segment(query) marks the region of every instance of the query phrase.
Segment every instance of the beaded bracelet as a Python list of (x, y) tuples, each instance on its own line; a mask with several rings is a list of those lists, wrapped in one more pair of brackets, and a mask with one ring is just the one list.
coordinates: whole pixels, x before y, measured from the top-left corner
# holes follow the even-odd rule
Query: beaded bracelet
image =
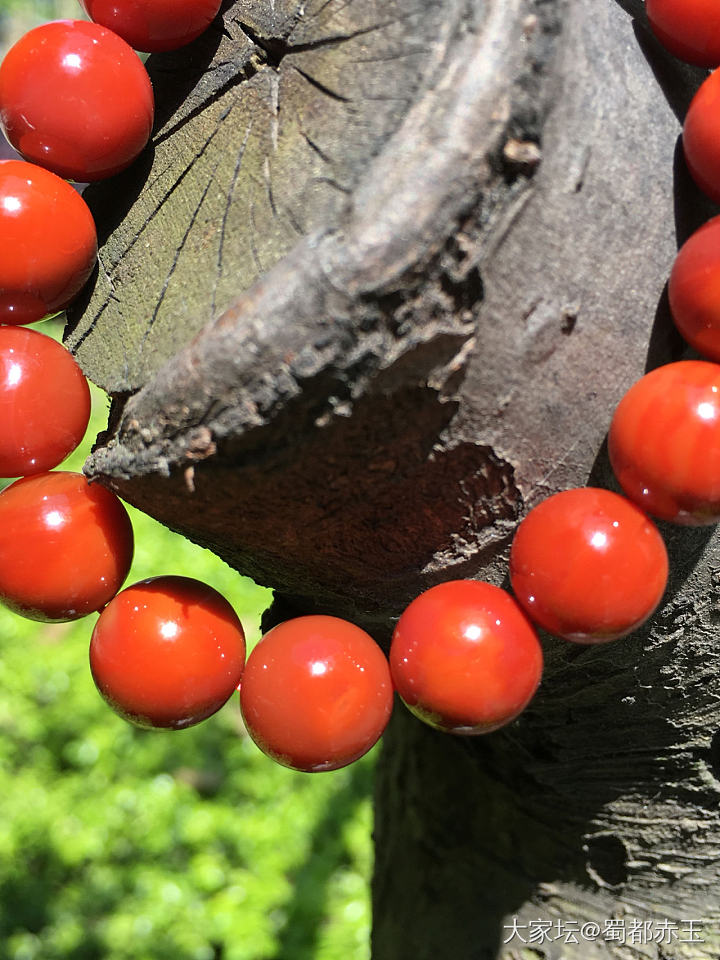
[[(58, 21), (32, 30), (11, 49), (0, 68), (0, 115), (6, 136), (25, 159), (0, 162), (0, 241), (9, 254), (0, 267), (0, 411), (0, 474), (21, 477), (0, 494), (0, 601), (17, 613), (39, 620), (63, 621), (101, 610), (90, 644), (91, 673), (102, 696), (122, 717), (142, 726), (178, 729), (200, 722), (218, 710), (238, 687), (247, 730), (261, 749), (280, 763), (305, 771), (334, 770), (359, 758), (377, 741), (391, 716), (393, 688), (414, 714), (437, 729), (457, 734), (484, 734), (510, 722), (526, 707), (541, 681), (542, 651), (534, 624), (573, 643), (604, 643), (625, 636), (650, 618), (666, 589), (668, 560), (664, 542), (648, 514), (685, 525), (720, 521), (720, 365), (688, 360), (655, 369), (630, 388), (617, 407), (608, 433), (611, 464), (626, 496), (592, 488), (570, 489), (542, 501), (519, 523), (510, 553), (510, 580), (515, 596), (479, 580), (452, 580), (428, 589), (407, 607), (394, 630), (388, 661), (368, 634), (346, 621), (327, 616), (298, 617), (268, 632), (246, 660), (243, 628), (227, 601), (205, 584), (182, 577), (156, 577), (118, 592), (127, 575), (133, 550), (131, 525), (121, 502), (105, 488), (54, 468), (79, 444), (89, 421), (89, 387), (77, 364), (63, 346), (23, 326), (66, 308), (89, 278), (98, 252), (94, 223), (82, 198), (63, 178), (88, 181), (111, 176), (128, 166), (146, 145), (153, 123), (152, 87), (134, 50), (170, 50), (199, 36), (217, 14), (220, 0), (186, 0), (178, 17), (176, 3), (149, 2), (142, 18), (138, 1), (80, 0), (93, 21)], [(700, 353), (720, 361), (720, 217), (697, 231), (679, 252), (669, 281), (670, 303), (679, 330)], [(709, 0), (647, 0), (647, 13), (656, 35), (675, 54), (710, 67), (720, 63), (720, 14)], [(720, 73), (707, 78), (689, 108), (684, 133), (685, 155), (692, 175), (707, 195), (720, 200), (720, 122), (714, 108)], [(108, 95), (121, 85), (123, 98)]]

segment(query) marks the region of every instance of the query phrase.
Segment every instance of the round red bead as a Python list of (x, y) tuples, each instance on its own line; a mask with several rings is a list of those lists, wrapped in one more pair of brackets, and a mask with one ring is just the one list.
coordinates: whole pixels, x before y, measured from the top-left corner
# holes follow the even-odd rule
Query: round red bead
[(716, 361), (720, 361), (720, 217), (716, 217), (704, 225), (689, 238), (678, 253), (671, 272), (669, 282), (669, 301), (674, 320), (682, 336), (699, 352)]
[(701, 66), (714, 67), (720, 65), (720, 6), (716, 0), (646, 0), (646, 12), (651, 27), (658, 40), (675, 56), (687, 62)]
[(200, 722), (219, 710), (239, 685), (245, 661), (245, 640), (242, 626), (230, 603), (212, 587), (193, 579), (177, 576), (161, 576), (137, 583), (118, 594), (101, 613), (93, 632), (90, 648), (91, 671), (98, 690), (113, 709), (126, 719), (140, 726), (181, 729)]
[(15, 481), (0, 494), (0, 601), (16, 613), (40, 621), (71, 621), (100, 609), (115, 595), (128, 573), (133, 553), (132, 527), (126, 510), (115, 494), (98, 484), (90, 485), (83, 475), (67, 472), (49, 472)]
[(385, 655), (369, 635), (353, 624), (332, 616), (305, 616), (282, 623), (267, 633), (249, 656), (240, 689), (241, 708), (248, 732), (260, 749), (279, 763), (298, 770), (313, 772), (338, 769), (356, 760), (368, 751), (380, 737), (391, 715), (393, 694), (389, 668)]
[(105, 27), (84, 21), (63, 20), (45, 24), (30, 31), (11, 48), (0, 66), (0, 121), (10, 143), (26, 158), (68, 179), (79, 181), (94, 181), (116, 174), (129, 165), (146, 145), (152, 129), (154, 109), (152, 87), (144, 65), (128, 44)]
[(616, 409), (609, 432), (609, 454), (614, 471), (625, 493), (644, 510), (663, 519), (686, 525), (702, 525), (720, 521), (720, 365), (704, 361), (682, 361), (658, 368), (647, 374), (629, 389)]
[(192, 41), (204, 32), (217, 15), (221, 5), (221, 0), (79, 0), (92, 20), (112, 30), (126, 41), (134, 49), (149, 52), (159, 52), (178, 48)]
[(81, 441), (87, 428), (90, 412), (90, 394), (87, 381), (75, 360), (63, 346), (49, 337), (31, 330), (15, 327), (0, 327), (0, 473), (1, 477), (17, 477), (47, 471), (58, 465)]
[(543, 661), (541, 648), (535, 631), (522, 610), (509, 594), (497, 587), (480, 581), (458, 580), (442, 583), (424, 592), (409, 605), (400, 618), (393, 635), (390, 653), (391, 672), (397, 692), (411, 711), (421, 719), (440, 730), (457, 734), (480, 734), (492, 731), (510, 722), (524, 709), (534, 694), (540, 681)]
[(591, 643), (613, 640), (634, 630), (647, 619), (659, 603), (667, 583), (668, 561), (664, 543), (656, 527), (640, 509), (623, 497), (609, 491), (579, 487), (550, 497), (531, 510), (518, 527), (511, 550), (510, 575), (515, 596), (531, 618), (549, 632), (576, 642)]
[(28, 324), (67, 307), (92, 273), (97, 257), (97, 239), (94, 221), (82, 197), (60, 177), (33, 164), (15, 160), (0, 160), (0, 324)]
[(703, 82), (693, 98), (687, 112), (683, 129), (683, 144), (685, 159), (689, 170), (697, 185), (716, 203), (720, 203), (720, 72), (716, 71)]

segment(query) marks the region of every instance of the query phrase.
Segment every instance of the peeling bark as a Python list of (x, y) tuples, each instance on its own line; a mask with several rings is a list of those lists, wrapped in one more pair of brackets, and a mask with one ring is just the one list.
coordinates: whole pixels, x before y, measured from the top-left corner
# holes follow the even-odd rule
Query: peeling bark
[[(509, 542), (518, 517), (543, 496), (572, 485), (613, 483), (602, 444), (614, 404), (645, 368), (681, 355), (662, 291), (677, 243), (710, 214), (677, 158), (678, 120), (703, 74), (675, 63), (647, 34), (642, 4), (633, 0), (317, 0), (250, 4), (242, 0), (225, 8), (223, 25), (184, 52), (150, 58), (160, 108), (154, 148), (126, 175), (86, 193), (105, 235), (95, 287), (70, 319), (68, 340), (89, 375), (114, 395), (110, 426), (86, 467), (89, 475), (279, 592), (276, 617), (314, 610), (349, 616), (386, 642), (394, 619), (412, 596), (438, 580), (473, 575), (504, 583)], [(468, 740), (433, 733), (397, 708), (378, 773), (374, 956), (477, 960), (716, 957), (720, 951), (716, 903), (720, 844), (717, 649), (720, 560), (711, 530), (667, 530), (673, 580), (658, 615), (634, 637), (594, 650), (548, 640), (543, 690), (519, 722), (488, 737)], [(705, 943), (503, 942), (511, 917), (519, 921), (700, 920)]]
[[(115, 303), (97, 283), (86, 318), (75, 326), (69, 341), (90, 374), (118, 396), (115, 435), (88, 466), (91, 473), (109, 478), (123, 495), (200, 542), (304, 606), (330, 607), (381, 625), (418, 591), (418, 569), (431, 573), (439, 551), (465, 564), (470, 541), (498, 539), (494, 521), (516, 517), (520, 501), (506, 463), (473, 438), (444, 442), (441, 435), (457, 411), (457, 384), (466, 367), (482, 286), (477, 264), (465, 263), (453, 237), (485, 190), (484, 217), (495, 217), (507, 192), (501, 147), (530, 101), (521, 83), (541, 60), (556, 20), (532, 15), (532, 4), (517, 0), (485, 8), (448, 3), (444, 25), (423, 61), (433, 73), (397, 129), (387, 137), (370, 165), (361, 157), (355, 187), (335, 223), (309, 233), (201, 333), (148, 378), (148, 382), (125, 403), (134, 352), (158, 362), (151, 340), (158, 320), (123, 338), (123, 353), (106, 349), (120, 333), (126, 302)], [(128, 251), (127, 235), (142, 236), (147, 231), (143, 196), (102, 252), (103, 274), (136, 275), (125, 255), (111, 268), (118, 246)], [(242, 524), (227, 524), (225, 505), (230, 499), (244, 503)], [(400, 19), (408, 44), (418, 0), (405, 0), (413, 16)], [(165, 348), (175, 351), (183, 322), (177, 319)], [(192, 467), (192, 514), (186, 509), (188, 467)], [(116, 367), (121, 380), (104, 379), (108, 361)], [(448, 493), (442, 507), (434, 507), (438, 486)], [(418, 87), (415, 76), (407, 82), (408, 96)], [(227, 234), (229, 221), (220, 220), (215, 229)], [(392, 101), (402, 99), (403, 86), (395, 86)], [(167, 202), (188, 212), (180, 197)], [(156, 283), (161, 300), (168, 280)], [(191, 211), (188, 237), (197, 229)], [(238, 148), (245, 158), (244, 134)]]

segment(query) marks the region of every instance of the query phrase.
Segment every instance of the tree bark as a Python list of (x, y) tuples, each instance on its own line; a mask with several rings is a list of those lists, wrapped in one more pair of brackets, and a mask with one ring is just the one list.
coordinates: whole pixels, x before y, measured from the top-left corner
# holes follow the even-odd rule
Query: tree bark
[[(678, 357), (684, 349), (668, 315), (664, 286), (677, 243), (713, 212), (689, 181), (677, 149), (679, 120), (703, 73), (679, 65), (652, 40), (636, 0), (284, 0), (238, 3), (225, 6), (223, 24), (184, 52), (150, 58), (160, 118), (152, 149), (125, 176), (86, 191), (104, 238), (94, 289), (70, 317), (67, 339), (88, 374), (113, 395), (110, 425), (86, 467), (91, 476), (278, 592), (274, 618), (313, 610), (348, 616), (387, 642), (394, 619), (417, 592), (443, 579), (475, 575), (505, 585), (508, 546), (518, 518), (547, 494), (576, 484), (613, 485), (603, 442), (614, 404), (646, 368)], [(386, 738), (377, 781), (374, 958), (573, 960), (597, 957), (710, 958), (720, 953), (715, 889), (720, 842), (717, 653), (713, 637), (720, 597), (719, 560), (711, 530), (667, 529), (672, 581), (658, 615), (632, 638), (593, 650), (546, 639), (547, 668), (541, 693), (515, 725), (481, 739), (434, 734), (398, 707)], [(636, 943), (607, 939), (611, 919), (630, 932), (633, 918), (656, 925)], [(600, 924), (595, 939), (572, 932), (588, 922)], [(551, 935), (539, 936), (538, 919), (555, 923)], [(686, 927), (701, 920), (701, 941)]]

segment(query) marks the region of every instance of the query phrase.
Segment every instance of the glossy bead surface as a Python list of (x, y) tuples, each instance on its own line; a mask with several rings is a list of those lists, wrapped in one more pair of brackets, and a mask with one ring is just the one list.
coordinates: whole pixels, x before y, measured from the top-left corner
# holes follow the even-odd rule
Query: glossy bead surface
[(9, 50), (0, 66), (0, 121), (10, 143), (26, 158), (68, 179), (79, 181), (93, 181), (114, 175), (129, 165), (146, 145), (152, 129), (154, 109), (152, 87), (144, 65), (128, 44), (106, 28), (84, 21), (63, 20), (47, 23), (28, 32)]
[(668, 562), (665, 545), (656, 527), (640, 509), (623, 497), (609, 491), (591, 488), (578, 488), (555, 494), (533, 508), (518, 527), (511, 550), (510, 575), (514, 594), (532, 620), (553, 634), (579, 643), (595, 643), (616, 639), (639, 627), (655, 609), (661, 598), (667, 582)]
[(0, 477), (19, 477), (46, 471), (58, 465), (81, 441), (87, 428), (90, 412), (90, 393), (86, 379), (72, 355), (58, 342), (38, 332), (17, 327), (0, 326)]
[(686, 164), (697, 185), (716, 203), (720, 203), (720, 72), (716, 71), (705, 80), (697, 91), (691, 102), (685, 117), (682, 140)]
[(57, 471), (17, 480), (0, 494), (0, 601), (14, 612), (34, 620), (57, 622), (73, 620), (100, 609), (115, 595), (128, 573), (133, 553), (132, 527), (124, 506), (112, 492), (97, 484), (90, 485), (81, 474)]
[(409, 605), (400, 618), (394, 632), (390, 653), (391, 672), (397, 692), (411, 711), (425, 722), (442, 731), (458, 734), (480, 734), (492, 731), (510, 722), (524, 709), (534, 694), (540, 681), (543, 662), (541, 647), (534, 629), (522, 610), (509, 594), (497, 587), (480, 581), (456, 580), (440, 584), (424, 592)]
[(149, 52), (158, 52), (176, 49), (192, 41), (205, 31), (220, 10), (221, 0), (80, 0), (81, 4), (92, 20), (112, 30), (126, 41), (133, 49)]
[(702, 361), (682, 361), (658, 368), (645, 375), (628, 390), (616, 409), (609, 431), (609, 454), (613, 469), (626, 495), (644, 510), (660, 518), (685, 525), (702, 525), (720, 521), (720, 365)]
[(714, 67), (720, 65), (720, 6), (716, 0), (646, 0), (645, 8), (651, 28), (662, 45), (675, 56), (682, 60), (699, 66)]
[(94, 221), (84, 200), (70, 185), (56, 175), (33, 164), (15, 160), (2, 160), (0, 164), (0, 311), (0, 324), (28, 324), (65, 308), (82, 288), (92, 272), (97, 258), (97, 239)]
[(184, 728), (200, 722), (218, 711), (238, 687), (245, 662), (245, 640), (242, 626), (230, 603), (212, 587), (193, 579), (177, 576), (161, 576), (134, 584), (117, 595), (102, 612), (93, 632), (90, 648), (91, 671), (98, 690), (111, 707), (127, 720), (144, 727)]
[(720, 361), (720, 217), (715, 217), (700, 228), (687, 240), (677, 255), (670, 276), (668, 289), (670, 305), (675, 323), (682, 336), (699, 352), (715, 361)]
[(241, 707), (248, 732), (260, 749), (279, 763), (295, 769), (310, 772), (338, 769), (356, 760), (368, 751), (380, 737), (391, 715), (393, 694), (388, 663), (382, 651), (368, 634), (349, 622), (331, 616), (306, 616), (287, 621), (269, 631), (250, 654), (240, 688)]

